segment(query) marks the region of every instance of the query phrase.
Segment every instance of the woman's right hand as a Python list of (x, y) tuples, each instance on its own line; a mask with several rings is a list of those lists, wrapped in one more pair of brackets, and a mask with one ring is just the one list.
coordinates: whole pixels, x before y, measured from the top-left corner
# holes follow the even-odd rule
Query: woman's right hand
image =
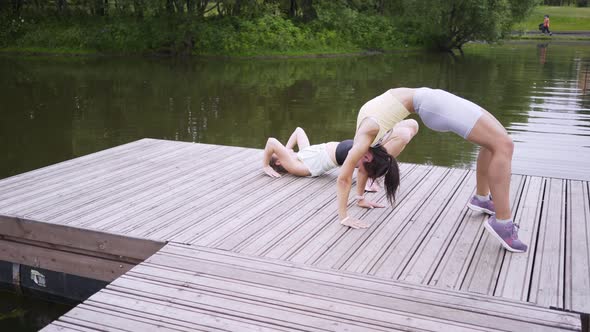
[(263, 172), (269, 176), (274, 178), (278, 178), (282, 176), (277, 172), (269, 165), (263, 167)]
[(364, 222), (359, 219), (348, 216), (340, 221), (341, 225), (347, 226), (352, 228), (355, 229), (361, 229), (368, 228), (370, 225)]

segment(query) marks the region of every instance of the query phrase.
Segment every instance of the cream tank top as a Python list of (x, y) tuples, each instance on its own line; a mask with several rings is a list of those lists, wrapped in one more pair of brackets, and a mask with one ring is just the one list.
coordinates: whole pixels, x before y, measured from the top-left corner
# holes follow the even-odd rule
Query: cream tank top
[(363, 105), (360, 110), (357, 119), (357, 130), (364, 119), (369, 118), (376, 122), (379, 126), (379, 132), (370, 146), (374, 146), (378, 144), (382, 137), (398, 123), (407, 117), (410, 113), (398, 99), (393, 94), (391, 89), (371, 100), (370, 100)]

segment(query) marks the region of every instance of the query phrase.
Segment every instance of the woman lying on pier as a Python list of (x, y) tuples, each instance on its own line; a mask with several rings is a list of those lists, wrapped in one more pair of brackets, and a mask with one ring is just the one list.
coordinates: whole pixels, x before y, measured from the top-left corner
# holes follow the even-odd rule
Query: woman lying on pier
[[(399, 88), (391, 89), (364, 104), (358, 113), (357, 128), (353, 144), (341, 168), (337, 183), (338, 203), (338, 213), (341, 224), (355, 228), (365, 228), (369, 226), (358, 219), (348, 216), (347, 209), (348, 198), (351, 188), (353, 170), (371, 148), (379, 144), (389, 130), (411, 113), (416, 113), (427, 127), (438, 132), (454, 132), (467, 140), (480, 146), (476, 167), (476, 194), (467, 205), (471, 209), (493, 215), (487, 221), (484, 226), (507, 250), (514, 252), (525, 252), (528, 246), (518, 239), (517, 228), (511, 218), (509, 195), (511, 172), (511, 161), (514, 147), (513, 142), (505, 129), (493, 115), (474, 103), (442, 90), (426, 88)], [(390, 171), (398, 171), (397, 167), (392, 167)], [(493, 203), (490, 196), (490, 190), (493, 197)]]
[[(272, 177), (281, 177), (280, 171), (299, 176), (308, 176), (315, 177), (323, 174), (341, 165), (344, 161), (353, 144), (353, 140), (347, 140), (340, 142), (329, 142), (315, 145), (311, 145), (307, 136), (303, 129), (298, 127), (291, 135), (286, 145), (274, 138), (268, 138), (264, 151), (263, 164), (263, 172)], [(354, 168), (358, 168), (357, 181), (358, 194), (356, 198), (359, 206), (369, 208), (385, 207), (380, 204), (372, 202), (364, 198), (364, 191), (378, 191), (376, 179), (387, 173), (384, 182), (388, 199), (393, 202), (395, 192), (399, 183), (399, 172), (387, 172), (392, 167), (397, 167), (396, 158), (418, 131), (418, 123), (412, 119), (400, 122), (392, 129), (387, 138), (382, 141), (382, 145), (369, 148), (357, 161)], [(298, 146), (299, 152), (293, 152), (294, 146)], [(367, 168), (368, 161), (372, 163)], [(367, 179), (371, 179), (370, 184)]]

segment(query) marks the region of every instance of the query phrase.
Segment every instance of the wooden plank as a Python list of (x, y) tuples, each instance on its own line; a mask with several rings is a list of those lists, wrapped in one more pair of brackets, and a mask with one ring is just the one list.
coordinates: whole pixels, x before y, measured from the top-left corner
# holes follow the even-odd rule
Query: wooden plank
[[(302, 248), (310, 244), (317, 244), (314, 238), (326, 228), (332, 226), (338, 226), (338, 223), (336, 211), (336, 195), (335, 190), (330, 197), (321, 204), (316, 214), (309, 217), (308, 222), (304, 222), (300, 223), (288, 233), (289, 237), (283, 237), (282, 241), (276, 243), (264, 251), (264, 256), (274, 258), (280, 258), (287, 259), (298, 252)], [(349, 203), (349, 213), (355, 216), (364, 215), (362, 210), (357, 208), (353, 209), (354, 200)], [(404, 174), (412, 173), (414, 167), (411, 167), (411, 169)], [(343, 228), (339, 226), (338, 229)]]
[(325, 296), (301, 292), (299, 286), (287, 291), (281, 287), (276, 287), (272, 284), (264, 285), (241, 280), (242, 273), (232, 278), (212, 277), (205, 275), (194, 276), (190, 273), (173, 270), (162, 271), (161, 269), (144, 266), (137, 269), (127, 278), (122, 278), (108, 288), (112, 290), (136, 294), (155, 299), (160, 299), (174, 303), (184, 303), (189, 302), (194, 306), (205, 307), (212, 306), (219, 312), (246, 317), (254, 317), (259, 321), (270, 323), (277, 320), (290, 324), (290, 328), (315, 331), (326, 330), (373, 331), (385, 331), (403, 329), (435, 330), (439, 328), (456, 331), (489, 330), (475, 325), (439, 319), (406, 311), (387, 310), (381, 306), (363, 304), (363, 300), (353, 302)]
[(447, 206), (440, 216), (440, 220), (434, 225), (431, 236), (425, 239), (425, 244), (417, 248), (412, 259), (403, 270), (398, 279), (410, 282), (428, 284), (431, 280), (434, 273), (445, 255), (455, 236), (468, 209), (465, 203), (473, 196), (475, 184), (475, 171), (469, 171), (455, 194), (451, 198)]
[[(366, 229), (355, 230), (348, 227), (344, 227), (338, 222), (337, 215), (332, 211), (327, 224), (319, 230), (308, 236), (304, 243), (300, 244), (298, 247), (292, 248), (287, 259), (296, 262), (313, 264), (333, 246), (337, 244), (340, 239), (348, 232), (371, 233), (379, 228), (380, 223), (387, 219), (386, 215), (392, 214), (392, 209), (378, 209), (369, 210), (356, 207), (349, 207), (349, 214), (355, 217), (362, 219), (371, 226)], [(418, 173), (411, 172), (408, 176), (418, 176)], [(425, 173), (432, 167), (423, 167)], [(400, 203), (407, 201), (404, 199), (400, 199)], [(353, 200), (350, 204), (354, 204)], [(398, 208), (397, 206), (393, 211)]]
[[(75, 224), (83, 226), (91, 225), (95, 228), (113, 231), (129, 227), (137, 222), (145, 222), (148, 218), (153, 216), (166, 206), (180, 206), (191, 202), (206, 194), (213, 192), (213, 188), (220, 183), (220, 179), (224, 179), (224, 175), (217, 175), (213, 178), (209, 174), (216, 170), (222, 172), (228, 169), (232, 163), (238, 160), (251, 158), (252, 154), (245, 150), (240, 150), (227, 159), (228, 165), (221, 167), (204, 159), (205, 164), (195, 163), (196, 169), (188, 170), (155, 188), (124, 198), (104, 209), (87, 213), (79, 217)], [(225, 175), (226, 178), (231, 175)]]
[(283, 189), (273, 195), (271, 199), (263, 201), (256, 206), (263, 211), (255, 213), (245, 212), (239, 216), (239, 220), (232, 220), (231, 226), (229, 222), (225, 231), (219, 231), (215, 233), (220, 235), (213, 237), (207, 246), (227, 250), (233, 250), (238, 246), (246, 241), (252, 240), (256, 238), (268, 228), (282, 222), (293, 215), (295, 211), (301, 213), (306, 211), (305, 206), (311, 205), (317, 194), (323, 191), (329, 191), (333, 192), (335, 176), (332, 174), (328, 174), (320, 179), (306, 179), (306, 185), (301, 188), (293, 188), (293, 191)]
[[(381, 244), (372, 242), (371, 236), (377, 233), (381, 232), (382, 227), (406, 205), (407, 197), (412, 194), (415, 187), (423, 179), (417, 174), (420, 172), (408, 172), (404, 169), (400, 169), (402, 176), (400, 181), (403, 185), (397, 194), (397, 201), (392, 208), (387, 200), (385, 191), (373, 194), (366, 194), (369, 200), (385, 205), (385, 209), (359, 209), (354, 199), (350, 210), (357, 209), (356, 216), (366, 222), (370, 222), (370, 228), (360, 231), (339, 227), (340, 228), (333, 238), (330, 238), (331, 244), (327, 245), (325, 250), (317, 250), (308, 260), (309, 263), (319, 267), (332, 268), (340, 269), (360, 248), (364, 248), (372, 246), (378, 246)], [(305, 250), (301, 250), (301, 254)]]
[[(417, 313), (439, 319), (446, 319), (462, 317), (473, 325), (477, 320), (477, 326), (486, 326), (493, 323), (496, 328), (501, 328), (500, 317), (510, 320), (513, 328), (519, 324), (538, 324), (565, 327), (579, 324), (579, 316), (567, 313), (552, 311), (514, 301), (500, 301), (488, 296), (477, 296), (438, 290), (429, 287), (389, 282), (379, 278), (313, 268), (271, 260), (266, 260), (250, 257), (242, 257), (226, 252), (203, 248), (196, 249), (175, 245), (168, 245), (159, 254), (151, 257), (148, 261), (132, 271), (130, 275), (158, 273), (164, 267), (184, 273), (188, 276), (203, 277), (227, 278), (260, 285), (264, 287), (276, 287), (289, 289), (289, 293), (300, 292), (317, 296), (326, 296), (344, 301), (360, 302), (372, 307)], [(469, 314), (457, 315), (453, 310), (458, 307), (469, 308)], [(495, 321), (491, 322), (489, 317), (485, 318), (493, 307)], [(165, 278), (167, 274), (162, 272), (158, 277)], [(480, 314), (484, 316), (480, 319), (475, 317)], [(421, 303), (412, 305), (413, 301)], [(553, 323), (549, 323), (553, 319), (557, 320)], [(151, 267), (150, 273), (146, 267)]]
[[(254, 170), (250, 170), (241, 175), (245, 181), (236, 186), (232, 185), (233, 191), (223, 187), (223, 192), (217, 197), (208, 197), (197, 205), (183, 208), (180, 217), (184, 221), (179, 224), (176, 220), (165, 221), (159, 226), (148, 230), (140, 228), (134, 231), (141, 236), (146, 236), (160, 238), (172, 238), (176, 241), (192, 243), (205, 236), (210, 236), (222, 226), (243, 212), (244, 207), (251, 207), (256, 208), (257, 202), (266, 199), (280, 189), (298, 181), (295, 177), (286, 177), (279, 179), (273, 179)], [(266, 191), (258, 190), (261, 186), (265, 186)]]
[[(157, 149), (149, 150), (147, 156), (139, 155), (133, 155), (122, 164), (115, 160), (110, 167), (103, 165), (93, 165), (92, 167), (97, 168), (99, 172), (93, 172), (86, 169), (82, 177), (70, 176), (64, 175), (64, 179), (58, 179), (56, 183), (38, 188), (27, 188), (27, 194), (16, 198), (8, 199), (2, 201), (3, 210), (9, 213), (12, 211), (18, 211), (20, 215), (26, 215), (50, 207), (57, 202), (63, 202), (98, 188), (93, 186), (95, 183), (98, 187), (110, 185), (126, 179), (130, 182), (136, 174), (140, 174), (142, 170), (157, 167), (157, 162), (178, 153), (177, 149), (173, 150), (169, 147), (161, 146)], [(112, 183), (104, 181), (105, 175)], [(180, 150), (186, 149), (191, 146), (185, 145)]]
[(130, 258), (136, 260), (142, 261), (160, 249), (165, 244), (161, 242), (119, 235), (69, 226), (59, 225), (13, 217), (0, 216), (0, 235), (11, 236), (9, 237), (34, 241), (51, 245), (56, 245), (98, 253)]
[(285, 241), (293, 240), (293, 233), (300, 228), (315, 222), (316, 218), (317, 212), (323, 209), (329, 209), (333, 204), (336, 194), (333, 181), (329, 180), (324, 180), (320, 182), (324, 185), (317, 190), (310, 192), (302, 192), (298, 195), (305, 194), (309, 195), (307, 199), (295, 209), (291, 208), (290, 212), (280, 219), (276, 219), (271, 224), (267, 225), (257, 233), (251, 236), (238, 245), (232, 250), (247, 254), (263, 256), (270, 250), (279, 244)]
[[(309, 224), (321, 219), (316, 217), (318, 212), (324, 210), (328, 211), (333, 209), (336, 195), (334, 182), (337, 172), (334, 172), (324, 177), (317, 179), (317, 183), (323, 186), (319, 189), (309, 190), (295, 194), (301, 196), (307, 195), (306, 199), (302, 202), (297, 204), (298, 208), (292, 210), (281, 218), (265, 218), (271, 220), (270, 224), (265, 226), (258, 234), (251, 236), (233, 250), (242, 252), (263, 255), (269, 250), (284, 241), (290, 241), (295, 239), (294, 234), (296, 230)], [(408, 165), (399, 165), (402, 170), (406, 169)]]
[(543, 210), (539, 227), (537, 250), (535, 257), (529, 300), (541, 306), (563, 308), (564, 281), (565, 235), (565, 184), (564, 180), (558, 179), (548, 179), (545, 193)]
[(63, 322), (59, 321), (56, 320), (48, 325), (39, 331), (46, 332), (67, 332), (71, 331), (76, 332), (90, 332), (97, 331), (97, 329), (94, 329), (73, 324)]
[(414, 211), (407, 224), (396, 237), (395, 241), (390, 244), (387, 251), (383, 255), (379, 263), (379, 268), (375, 269), (375, 274), (383, 277), (397, 279), (412, 258), (417, 248), (421, 246), (425, 238), (429, 237), (433, 226), (439, 222), (439, 218), (441, 214), (447, 206), (449, 200), (463, 181), (467, 172), (464, 170), (454, 169), (456, 170), (449, 170), (449, 174), (433, 188), (424, 205)]
[(141, 292), (137, 295), (134, 291), (141, 284), (135, 284), (131, 290), (126, 289), (120, 293), (111, 289), (99, 292), (83, 304), (95, 311), (105, 313), (115, 312), (119, 316), (152, 324), (156, 323), (161, 326), (191, 331), (196, 329), (209, 331), (213, 330), (236, 331), (250, 330), (265, 331), (289, 331), (279, 326), (267, 324), (221, 313), (219, 310), (206, 310), (203, 306), (198, 306), (190, 299), (183, 301), (179, 298), (172, 300), (166, 297), (162, 298), (155, 298), (149, 294)]
[(29, 185), (33, 183), (39, 183), (48, 179), (52, 179), (59, 175), (68, 174), (72, 172), (94, 163), (99, 163), (106, 159), (122, 156), (140, 150), (148, 149), (154, 145), (166, 143), (160, 140), (146, 139), (136, 141), (100, 151), (83, 156), (68, 160), (16, 175), (0, 180), (1, 188), (0, 200), (10, 197), (9, 193), (14, 191), (15, 189)]
[[(232, 191), (226, 191), (222, 198), (208, 201), (207, 206), (196, 215), (190, 214), (190, 219), (200, 221), (189, 226), (174, 240), (189, 243), (202, 242), (206, 242), (221, 234), (228, 228), (227, 224), (246, 214), (251, 215), (262, 208), (259, 202), (264, 202), (270, 200), (282, 190), (291, 190), (305, 186), (306, 179), (299, 178), (292, 176), (285, 176), (278, 179), (271, 178), (260, 173), (257, 169), (249, 169), (245, 172), (245, 176), (252, 180), (238, 187), (234, 187)], [(262, 186), (265, 190), (259, 190)]]
[(131, 168), (124, 168), (103, 176), (94, 178), (87, 182), (77, 183), (70, 186), (64, 186), (63, 189), (49, 195), (41, 202), (37, 202), (34, 208), (21, 210), (25, 215), (40, 219), (49, 220), (61, 217), (67, 218), (68, 212), (75, 211), (87, 206), (94, 206), (95, 201), (121, 193), (128, 193), (138, 186), (146, 185), (154, 181), (163, 181), (168, 176), (180, 172), (177, 168), (177, 164), (182, 164), (179, 159), (183, 160), (190, 159), (192, 145), (186, 145), (182, 148), (161, 152), (147, 162), (133, 164)]
[[(273, 179), (271, 186), (266, 187), (268, 191), (264, 190), (262, 191), (255, 187), (246, 189), (248, 190), (244, 194), (248, 196), (241, 199), (239, 203), (226, 206), (224, 210), (216, 213), (214, 217), (202, 222), (208, 231), (200, 233), (198, 237), (190, 239), (190, 243), (204, 245), (213, 246), (231, 233), (246, 225), (250, 222), (259, 218), (264, 218), (267, 213), (280, 202), (289, 200), (291, 196), (299, 191), (304, 191), (309, 185), (313, 185), (316, 182), (310, 178), (292, 179), (289, 177), (278, 179)], [(263, 220), (260, 222), (267, 222)]]
[[(396, 322), (403, 320), (404, 316), (365, 306), (325, 300), (320, 297), (301, 296), (296, 291), (288, 292), (283, 289), (261, 288), (242, 282), (233, 282), (227, 279), (217, 280), (204, 277), (189, 277), (172, 271), (150, 270), (158, 275), (135, 274), (120, 279), (108, 288), (113, 291), (129, 293), (152, 299), (157, 299), (175, 304), (183, 304), (245, 319), (251, 319), (268, 324), (277, 325), (284, 328), (305, 331), (345, 330), (350, 331), (386, 331), (390, 328), (396, 330)], [(172, 278), (161, 277), (167, 274)]]
[[(493, 274), (495, 263), (500, 259), (503, 252), (499, 243), (494, 243), (492, 239), (488, 239), (482, 224), (488, 219), (487, 215), (466, 209), (459, 228), (449, 247), (447, 252), (441, 261), (428, 284), (436, 285), (441, 287), (457, 289), (468, 289), (473, 280), (479, 286), (483, 288), (490, 284), (489, 277)], [(523, 177), (513, 175), (511, 181), (511, 206), (515, 206), (514, 202), (518, 199), (516, 192), (521, 189)], [(488, 269), (481, 280), (475, 280), (478, 276), (473, 271), (478, 268)], [(473, 290), (481, 294), (488, 294), (488, 291), (479, 291), (475, 286)], [(485, 267), (486, 263), (494, 265)], [(482, 253), (485, 257), (482, 259)]]
[[(482, 294), (487, 294), (492, 295), (495, 287), (496, 281), (500, 272), (505, 255), (509, 254), (496, 239), (491, 236), (483, 227), (483, 222), (487, 222), (487, 216), (480, 225), (480, 230), (479, 243), (472, 257), (465, 275), (461, 289)], [(524, 186), (526, 182), (526, 178), (522, 177), (519, 181), (514, 181), (515, 176), (511, 178), (510, 193), (510, 204), (512, 212), (512, 218), (514, 218), (521, 198)]]
[[(432, 191), (432, 186), (441, 181), (448, 175), (448, 169), (440, 167), (423, 168), (425, 173), (416, 172), (411, 175), (417, 176), (417, 180), (403, 185), (407, 187), (408, 192), (397, 205), (394, 210), (381, 217), (382, 222), (365, 237), (363, 238), (362, 245), (357, 248), (354, 252), (350, 252), (350, 258), (346, 259), (342, 259), (337, 263), (345, 270), (373, 274), (379, 267), (383, 255), (387, 252), (388, 248), (395, 240), (405, 225), (409, 223), (414, 210), (428, 199), (428, 193)], [(404, 184), (400, 180), (400, 185)]]
[[(284, 286), (292, 285), (299, 280), (312, 280), (316, 286), (304, 288), (309, 292), (317, 289), (318, 285), (322, 284), (342, 287), (372, 294), (379, 294), (397, 298), (402, 298), (440, 305), (442, 303), (457, 305), (484, 311), (496, 311), (511, 315), (521, 315), (522, 319), (528, 321), (554, 319), (566, 314), (578, 319), (576, 315), (550, 310), (528, 304), (523, 302), (434, 288), (425, 286), (408, 284), (380, 278), (342, 271), (320, 269), (304, 265), (281, 261), (240, 255), (208, 248), (183, 246), (175, 244), (169, 244), (141, 266), (155, 266), (159, 268), (166, 267), (195, 272), (206, 270), (207, 274), (218, 275), (218, 265), (226, 265), (228, 269), (232, 269), (243, 278), (245, 273), (263, 270), (265, 275), (250, 280), (266, 285), (270, 284), (263, 279), (278, 276), (285, 278), (274, 280), (275, 284), (282, 280)], [(477, 301), (477, 305), (473, 305), (468, 301)]]
[(41, 268), (53, 271), (65, 273), (109, 282), (115, 279), (131, 269), (135, 265), (123, 262), (64, 251), (50, 250), (49, 248), (33, 246), (26, 244), (4, 240), (0, 236), (0, 260)]
[[(107, 174), (121, 168), (137, 163), (140, 159), (138, 159), (138, 154), (142, 157), (144, 152), (148, 158), (153, 152), (155, 156), (158, 151), (164, 148), (168, 144), (158, 142), (158, 144), (150, 145), (143, 149), (137, 149), (107, 156), (100, 164), (92, 163), (85, 165), (78, 165), (78, 167), (66, 167), (62, 172), (61, 167), (66, 165), (56, 164), (56, 171), (37, 181), (35, 175), (31, 174), (32, 179), (26, 178), (15, 187), (9, 188), (4, 188), (7, 195), (1, 199), (1, 203), (0, 208), (4, 209), (12, 204), (26, 200), (31, 200), (66, 184), (74, 184), (85, 181), (101, 174)], [(64, 163), (74, 162), (76, 159)]]
[[(79, 305), (63, 316), (59, 318), (59, 321), (73, 325), (82, 327), (97, 331), (106, 331), (110, 332), (125, 331), (133, 332), (156, 331), (181, 331), (188, 332), (192, 330), (176, 325), (163, 323), (154, 319), (140, 317), (128, 315), (122, 315), (118, 312), (114, 310), (108, 311), (99, 309), (85, 305)], [(193, 328), (197, 331), (205, 331), (206, 329), (196, 326)]]
[[(259, 173), (245, 174), (237, 179), (235, 172), (225, 172), (227, 173), (213, 178), (207, 177), (190, 184), (184, 191), (179, 192), (171, 199), (154, 202), (140, 207), (139, 211), (133, 215), (133, 211), (128, 215), (124, 214), (111, 216), (102, 223), (100, 227), (108, 228), (109, 231), (133, 234), (141, 234), (147, 232), (154, 232), (158, 229), (167, 230), (172, 233), (175, 226), (182, 227), (182, 220), (186, 220), (195, 211), (203, 211), (208, 209), (211, 203), (223, 198), (227, 192), (239, 187), (244, 186), (256, 179), (260, 178)], [(250, 157), (242, 159), (246, 162), (255, 160)], [(164, 235), (160, 238), (172, 238), (175, 236), (169, 235)], [(240, 167), (240, 161), (236, 163)]]
[(545, 179), (537, 177), (527, 177), (522, 199), (518, 207), (514, 221), (520, 225), (518, 234), (520, 239), (530, 247), (526, 253), (518, 254), (506, 254), (504, 259), (499, 277), (493, 295), (526, 301), (528, 297), (528, 293), (533, 265), (534, 254), (536, 250), (536, 237), (534, 236), (538, 231), (539, 222), (542, 211), (542, 197), (545, 186)]
[[(101, 186), (101, 188), (93, 188), (89, 185), (90, 192), (80, 199), (74, 199), (69, 202), (63, 203), (59, 210), (54, 209), (43, 214), (39, 214), (39, 217), (49, 220), (57, 219), (62, 223), (73, 223), (81, 226), (83, 217), (98, 213), (116, 213), (118, 204), (124, 204), (130, 200), (150, 200), (154, 195), (167, 190), (170, 183), (176, 181), (186, 175), (190, 175), (192, 171), (198, 171), (201, 165), (194, 159), (223, 153), (224, 148), (206, 151), (201, 151), (197, 156), (188, 151), (181, 162), (174, 162), (167, 163), (153, 170), (144, 170), (142, 174), (130, 181), (120, 181), (109, 186)], [(109, 182), (112, 180), (105, 177), (104, 182)]]
[(565, 303), (565, 309), (579, 312), (590, 313), (590, 202), (589, 187), (588, 182), (572, 181), (568, 181), (567, 213), (566, 217), (567, 223), (566, 236)]

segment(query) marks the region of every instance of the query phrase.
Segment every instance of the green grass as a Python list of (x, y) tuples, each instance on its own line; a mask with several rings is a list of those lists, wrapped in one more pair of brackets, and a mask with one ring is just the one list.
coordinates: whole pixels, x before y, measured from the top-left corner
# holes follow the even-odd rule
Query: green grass
[(520, 31), (533, 31), (538, 29), (538, 25), (543, 22), (543, 18), (546, 13), (550, 18), (550, 29), (557, 32), (578, 31), (590, 31), (590, 7), (575, 7), (563, 6), (559, 7), (555, 6), (538, 6), (533, 11), (524, 21), (514, 26), (514, 29)]
[(37, 47), (4, 47), (0, 49), (0, 53), (19, 54), (42, 55), (92, 55), (97, 54), (97, 50), (91, 50), (71, 48), (59, 48)]

